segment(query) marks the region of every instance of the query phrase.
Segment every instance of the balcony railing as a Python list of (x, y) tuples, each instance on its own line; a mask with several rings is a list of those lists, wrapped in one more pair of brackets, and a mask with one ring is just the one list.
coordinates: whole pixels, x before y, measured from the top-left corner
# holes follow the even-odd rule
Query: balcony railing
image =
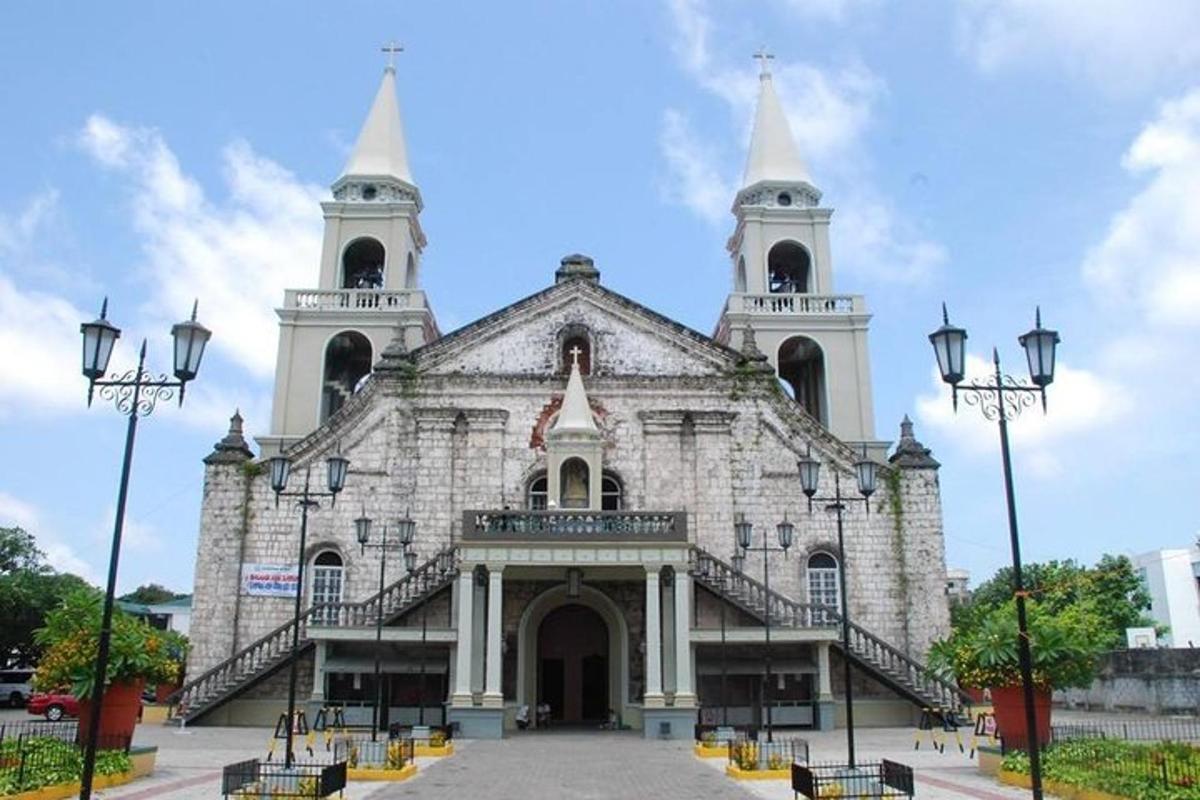
[(770, 294), (734, 294), (729, 297), (726, 309), (728, 313), (742, 313), (772, 315), (777, 314), (831, 314), (862, 313), (866, 311), (862, 295)]
[(414, 309), (422, 310), (427, 308), (424, 292), (418, 289), (385, 290), (381, 289), (350, 289), (328, 290), (286, 289), (284, 307), (290, 309), (345, 311), (380, 311)]
[(687, 542), (686, 512), (580, 511), (546, 511), (473, 510), (464, 512), (463, 541), (495, 541), (499, 540), (542, 541), (676, 542)]

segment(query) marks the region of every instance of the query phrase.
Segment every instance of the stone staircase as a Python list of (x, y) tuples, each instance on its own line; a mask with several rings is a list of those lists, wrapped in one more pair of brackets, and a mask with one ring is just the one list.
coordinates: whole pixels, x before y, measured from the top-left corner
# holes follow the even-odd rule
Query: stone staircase
[[(799, 603), (773, 590), (698, 547), (693, 547), (691, 571), (695, 580), (721, 598), (761, 621), (769, 614), (772, 628), (828, 628), (840, 632), (841, 616), (837, 608)], [(921, 708), (942, 708), (958, 710), (970, 705), (971, 699), (954, 684), (931, 674), (925, 666), (853, 621), (849, 627), (849, 657), (853, 665)], [(842, 651), (843, 643), (840, 636), (832, 645)]]
[(302, 613), (298, 623), (290, 620), (199, 676), (189, 681), (167, 699), (171, 721), (193, 722), (272, 675), (291, 662), (293, 632), (299, 627), (297, 657), (304, 655), (314, 644), (307, 631), (311, 627), (373, 627), (381, 614), (385, 625), (450, 585), (457, 573), (457, 549), (448, 548), (372, 596), (360, 602), (327, 604), (311, 607)]

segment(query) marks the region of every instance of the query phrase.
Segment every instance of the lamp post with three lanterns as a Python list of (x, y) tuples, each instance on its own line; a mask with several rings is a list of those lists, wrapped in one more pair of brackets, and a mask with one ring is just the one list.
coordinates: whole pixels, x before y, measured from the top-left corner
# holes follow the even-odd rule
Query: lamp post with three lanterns
[(1034, 690), (1025, 598), (1009, 440), (1007, 424), (1040, 399), (1044, 413), (1046, 409), (1046, 387), (1054, 381), (1056, 349), (1061, 340), (1057, 331), (1042, 328), (1039, 307), (1035, 313), (1035, 328), (1018, 337), (1018, 342), (1025, 351), (1032, 385), (1026, 385), (1002, 372), (997, 348), (993, 348), (993, 374), (982, 380), (972, 380), (964, 385), (966, 330), (949, 324), (947, 309), (943, 303), (943, 325), (929, 336), (943, 381), (952, 387), (952, 401), (956, 411), (959, 391), (965, 392), (965, 403), (978, 407), (985, 418), (997, 422), (999, 430), (1013, 570), (1013, 586), (1018, 622), (1018, 657), (1022, 681), (1028, 742), (1032, 795), (1037, 800), (1043, 797), (1039, 746), (1034, 701)]
[(290, 660), (289, 684), (286, 723), (285, 769), (291, 769), (294, 763), (293, 743), (295, 728), (295, 708), (301, 608), (306, 550), (307, 523), (309, 511), (320, 507), (318, 498), (329, 497), (331, 506), (336, 503), (336, 497), (344, 488), (350, 461), (339, 453), (326, 459), (327, 471), (327, 491), (318, 491), (311, 488), (311, 465), (305, 468), (304, 488), (300, 491), (286, 491), (291, 468), (291, 460), (282, 454), (269, 459), (270, 484), (278, 507), (280, 497), (297, 497), (297, 505), (301, 510), (301, 522)]
[(115, 344), (121, 332), (106, 319), (107, 301), (105, 297), (98, 319), (81, 325), (83, 340), (82, 374), (88, 379), (87, 403), (91, 405), (96, 387), (100, 387), (100, 398), (113, 401), (118, 411), (128, 417), (106, 588), (99, 634), (88, 727), (81, 778), (80, 799), (87, 800), (91, 798), (102, 706), (110, 652), (112, 619), (119, 559), (134, 444), (139, 417), (151, 414), (160, 400), (169, 400), (178, 389), (178, 403), (182, 405), (187, 383), (196, 377), (211, 331), (196, 321), (197, 303), (193, 307), (191, 319), (173, 325), (171, 332), (174, 342), (174, 382), (164, 374), (156, 376), (145, 368), (147, 342), (142, 340), (137, 367), (110, 378), (105, 377)]
[(825, 510), (836, 514), (838, 545), (839, 588), (845, 693), (848, 764), (851, 769), (856, 767), (856, 758), (853, 709), (853, 694), (850, 655), (850, 617), (846, 576), (847, 555), (844, 540), (843, 516), (848, 502), (861, 501), (869, 514), (869, 499), (877, 488), (878, 464), (868, 458), (864, 446), (861, 459), (854, 464), (860, 498), (844, 496), (841, 490), (839, 470), (834, 470), (834, 494), (830, 497), (817, 497), (821, 464), (811, 457), (811, 450), (806, 450), (805, 456), (798, 461), (801, 488), (808, 500), (810, 513), (814, 501), (826, 503)]

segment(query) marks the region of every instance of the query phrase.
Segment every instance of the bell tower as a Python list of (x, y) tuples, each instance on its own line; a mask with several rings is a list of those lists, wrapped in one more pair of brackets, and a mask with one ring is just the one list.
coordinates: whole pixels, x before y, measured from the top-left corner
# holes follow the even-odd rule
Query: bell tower
[(862, 295), (835, 294), (829, 232), (833, 210), (820, 206), (821, 196), (797, 147), (773, 84), (769, 54), (760, 51), (760, 84), (752, 135), (742, 185), (734, 200), (735, 229), (726, 245), (732, 261), (732, 289), (713, 336), (720, 342), (737, 346), (747, 329), (751, 329), (786, 391), (800, 406), (840, 439), (874, 445), (874, 419), (867, 345), (868, 315)]
[[(333, 200), (322, 203), (325, 227), (316, 289), (286, 289), (283, 307), (278, 309), (280, 335), (270, 436), (258, 437), (264, 455), (271, 455), (313, 431), (341, 408), (361, 386), (385, 347), (395, 339), (411, 350), (440, 336), (436, 321), (420, 283), (421, 255), (427, 242), (418, 219), (423, 206), (420, 192), (412, 177), (396, 90), (394, 65), (389, 63), (349, 160), (339, 178), (331, 185)], [(384, 47), (391, 58), (399, 47)]]

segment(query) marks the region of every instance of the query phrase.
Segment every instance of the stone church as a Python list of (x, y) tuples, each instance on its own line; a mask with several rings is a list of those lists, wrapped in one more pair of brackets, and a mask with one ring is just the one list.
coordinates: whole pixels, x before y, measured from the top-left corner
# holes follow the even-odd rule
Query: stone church
[[(456, 724), (467, 737), (505, 736), (528, 707), (531, 724), (594, 726), (612, 720), (654, 736), (691, 737), (693, 723), (772, 724), (829, 729), (844, 719), (844, 659), (850, 659), (858, 724), (907, 723), (916, 707), (957, 703), (956, 690), (925, 675), (921, 662), (930, 642), (948, 630), (938, 465), (904, 420), (896, 446), (875, 434), (867, 338), (870, 315), (862, 295), (834, 293), (831, 215), (802, 160), (765, 67), (742, 188), (732, 199), (729, 291), (710, 335), (688, 328), (607, 287), (594, 260), (576, 253), (547, 268), (547, 287), (452, 332), (442, 333), (421, 282), (426, 238), (419, 220), (424, 203), (407, 154), (393, 70), (388, 67), (346, 168), (323, 205), (326, 232), (315, 287), (284, 292), (271, 429), (249, 447), (239, 417), (206, 460), (188, 679), (175, 711), (189, 721), (269, 725), (285, 707), (293, 634), (298, 640), (299, 700), (309, 708), (342, 705), (348, 723), (370, 723), (378, 696), (380, 723)], [(267, 460), (282, 454), (290, 460), (290, 491), (325, 491), (327, 459), (339, 454), (350, 462), (343, 491), (307, 508), (304, 551), (299, 553), (302, 511), (293, 496), (275, 497)], [(818, 495), (811, 503), (801, 490), (799, 459), (821, 464)], [(878, 464), (878, 485), (864, 504), (855, 475), (864, 461)], [(735, 545), (735, 524), (752, 525), (753, 547), (743, 552)], [(835, 497), (842, 492), (845, 552), (839, 547)], [(367, 547), (360, 546), (356, 519), (373, 520)], [(843, 627), (840, 568), (844, 570), (850, 621)], [(297, 585), (302, 596), (299, 630), (292, 623)], [(397, 541), (404, 531), (413, 531), (406, 554)]]

